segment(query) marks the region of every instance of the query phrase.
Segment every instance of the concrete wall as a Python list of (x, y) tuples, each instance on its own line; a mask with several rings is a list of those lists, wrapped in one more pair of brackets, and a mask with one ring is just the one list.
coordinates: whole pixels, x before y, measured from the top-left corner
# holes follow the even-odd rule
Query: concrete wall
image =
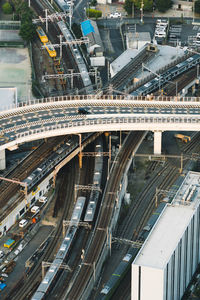
[[(145, 266), (140, 266), (132, 264), (132, 300), (147, 300), (151, 299), (158, 300), (180, 300), (182, 297), (200, 261), (200, 210), (198, 206), (191, 220), (183, 235), (176, 248), (169, 259), (167, 264), (163, 270), (150, 268)], [(138, 297), (139, 293), (139, 286), (141, 290), (140, 293), (140, 298)], [(139, 285), (139, 280), (141, 281)]]
[[(15, 224), (15, 222), (21, 218), (25, 213), (28, 209), (30, 207), (34, 205), (34, 202), (31, 206), (31, 201), (35, 196), (35, 201), (36, 201), (49, 190), (50, 187), (49, 182), (50, 180), (53, 176), (53, 174), (51, 174), (45, 178), (38, 186), (36, 190), (29, 193), (27, 199), (27, 206), (25, 200), (21, 202), (17, 205), (15, 207), (10, 213), (10, 214), (6, 216), (6, 217), (0, 224), (0, 234), (6, 234), (6, 231), (9, 230), (10, 227)], [(24, 207), (24, 213), (20, 215), (20, 213), (19, 213)], [(16, 200), (18, 196), (16, 194)]]

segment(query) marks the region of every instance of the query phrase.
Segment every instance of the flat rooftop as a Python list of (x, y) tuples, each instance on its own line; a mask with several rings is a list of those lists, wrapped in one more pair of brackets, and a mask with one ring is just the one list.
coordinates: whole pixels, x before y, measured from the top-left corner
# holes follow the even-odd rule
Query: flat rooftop
[[(178, 47), (174, 47), (166, 45), (157, 45), (158, 50), (159, 50), (153, 58), (153, 59), (146, 63), (145, 64), (151, 71), (155, 72), (159, 70), (161, 68), (171, 63), (177, 59), (178, 58), (184, 56), (185, 52), (185, 50)], [(143, 75), (141, 71), (140, 74), (138, 74), (137, 78), (141, 78), (146, 76), (150, 74), (151, 72), (144, 70)]]
[(17, 87), (17, 96), (18, 102), (27, 101), (31, 92), (32, 79), (31, 78), (31, 66), (28, 49), (26, 48), (10, 48), (4, 47), (6, 48), (0, 48), (0, 87)]
[(166, 206), (157, 222), (154, 226), (150, 234), (137, 256), (133, 263), (136, 265), (144, 266), (161, 269), (164, 269), (170, 258), (172, 254), (176, 248), (186, 229), (190, 222), (196, 210), (200, 203), (200, 173), (194, 172), (189, 172), (186, 177), (175, 196), (171, 204), (169, 204)]
[[(155, 72), (159, 69), (171, 63), (177, 59), (179, 57), (183, 56), (184, 54), (184, 50), (179, 48), (166, 45), (156, 45), (159, 51), (156, 54), (153, 58), (153, 59), (146, 63), (145, 62), (145, 66), (146, 66), (154, 72)], [(113, 71), (115, 74), (117, 73), (124, 67), (133, 59), (135, 58), (137, 54), (143, 50), (145, 46), (138, 50), (136, 49), (129, 49), (125, 51), (116, 59), (111, 63), (111, 67)], [(137, 78), (141, 78), (146, 76), (150, 73), (148, 71), (144, 70), (143, 74), (140, 70), (137, 75)]]
[(0, 111), (13, 106), (17, 104), (17, 88), (15, 87), (0, 87)]

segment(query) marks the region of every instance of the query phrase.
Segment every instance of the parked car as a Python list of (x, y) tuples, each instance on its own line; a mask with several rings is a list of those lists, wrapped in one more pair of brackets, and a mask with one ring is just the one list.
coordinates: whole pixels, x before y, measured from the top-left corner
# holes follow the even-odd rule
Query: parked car
[(111, 18), (121, 18), (121, 13), (115, 12), (116, 13), (112, 13), (108, 16)]
[(37, 213), (41, 210), (40, 209), (38, 206), (34, 206), (31, 208), (31, 212), (36, 214)]
[(28, 220), (24, 219), (22, 219), (19, 223), (19, 227), (23, 228), (24, 227), (28, 224)]
[(47, 201), (47, 197), (43, 196), (39, 198), (39, 202), (44, 203), (48, 202)]

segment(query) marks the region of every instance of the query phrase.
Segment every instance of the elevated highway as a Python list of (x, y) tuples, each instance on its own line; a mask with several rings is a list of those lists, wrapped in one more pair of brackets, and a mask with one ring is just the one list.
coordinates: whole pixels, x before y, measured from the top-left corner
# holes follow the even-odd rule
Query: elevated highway
[(64, 96), (52, 98), (39, 99), (28, 103), (20, 103), (20, 107), (11, 107), (0, 112), (0, 163), (2, 169), (5, 158), (5, 149), (14, 149), (20, 144), (26, 142), (45, 138), (55, 136), (88, 132), (117, 131), (131, 130), (136, 131), (154, 131), (154, 153), (161, 154), (161, 137), (163, 131), (200, 131), (200, 98), (196, 97), (182, 98), (161, 96), (163, 97), (150, 96), (142, 97), (105, 95), (99, 97), (95, 96), (83, 96)]

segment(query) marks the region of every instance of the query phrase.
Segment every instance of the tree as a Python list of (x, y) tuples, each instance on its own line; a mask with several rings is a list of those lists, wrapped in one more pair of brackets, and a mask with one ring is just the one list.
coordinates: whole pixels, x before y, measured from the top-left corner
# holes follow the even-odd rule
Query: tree
[(133, 0), (125, 0), (125, 2), (123, 6), (125, 11), (126, 11), (128, 15), (132, 15), (132, 11), (134, 3)]
[(4, 14), (11, 14), (12, 12), (12, 8), (10, 4), (11, 3), (6, 2), (6, 3), (2, 5), (2, 9)]
[(23, 22), (25, 23), (21, 24), (19, 35), (26, 41), (29, 42), (34, 39), (35, 33), (35, 26), (31, 23), (33, 22)]
[[(153, 5), (153, 0), (143, 0), (143, 9), (146, 11), (152, 11)], [(142, 4), (142, 1), (140, 0), (134, 0), (134, 4), (136, 8), (140, 9)]]
[(172, 7), (172, 1), (170, 0), (156, 0), (156, 5), (157, 9), (161, 12), (165, 12), (166, 11)]
[(195, 1), (194, 5), (194, 9), (195, 13), (196, 13), (200, 14), (200, 0), (196, 0), (198, 1)]
[[(125, 0), (124, 8), (128, 14), (128, 15), (132, 15), (132, 10), (135, 8), (139, 10), (141, 8), (142, 2), (141, 0)], [(143, 7), (144, 11), (152, 11), (153, 5), (153, 0), (143, 0)]]

